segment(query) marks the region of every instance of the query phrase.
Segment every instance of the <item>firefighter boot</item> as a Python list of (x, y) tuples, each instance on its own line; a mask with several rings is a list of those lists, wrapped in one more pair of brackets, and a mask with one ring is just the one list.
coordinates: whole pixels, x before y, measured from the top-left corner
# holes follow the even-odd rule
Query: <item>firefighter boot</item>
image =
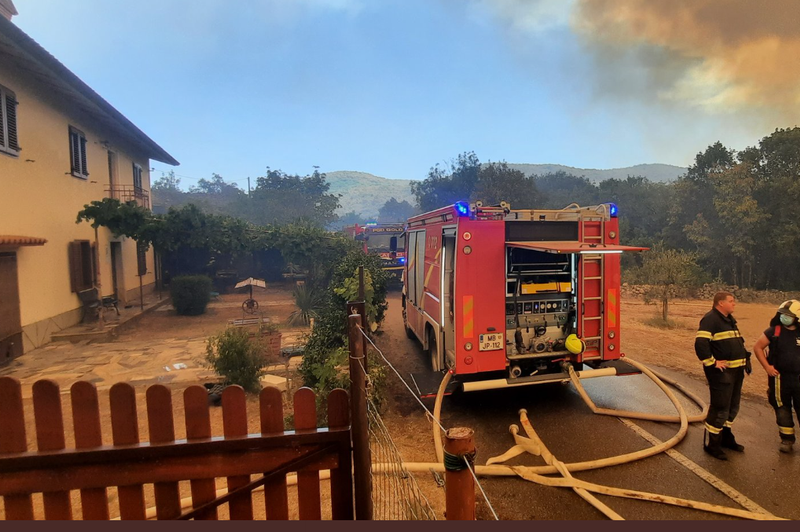
[(781, 442), (780, 449), (779, 449), (781, 453), (792, 453), (794, 441), (783, 439)]
[(744, 446), (737, 443), (733, 434), (730, 427), (723, 427), (721, 434), (721, 446), (727, 449), (730, 449), (737, 452), (744, 452)]
[(708, 442), (707, 445), (704, 441), (704, 451), (714, 457), (720, 460), (727, 460), (727, 457), (723, 450), (721, 446), (721, 434), (712, 434), (706, 431), (705, 435), (706, 434)]

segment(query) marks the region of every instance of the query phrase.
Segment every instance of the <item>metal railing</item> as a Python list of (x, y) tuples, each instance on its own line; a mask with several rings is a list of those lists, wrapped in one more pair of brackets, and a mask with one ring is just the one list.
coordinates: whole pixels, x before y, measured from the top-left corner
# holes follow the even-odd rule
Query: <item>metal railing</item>
[(106, 192), (109, 198), (118, 200), (123, 203), (134, 201), (138, 205), (149, 210), (151, 208), (149, 191), (137, 186), (131, 185), (106, 185)]

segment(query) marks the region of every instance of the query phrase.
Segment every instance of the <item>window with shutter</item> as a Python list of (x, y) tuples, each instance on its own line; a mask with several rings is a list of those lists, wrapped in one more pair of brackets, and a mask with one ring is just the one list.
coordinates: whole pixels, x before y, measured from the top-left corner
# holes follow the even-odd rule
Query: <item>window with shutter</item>
[(95, 271), (93, 245), (88, 241), (75, 241), (69, 243), (69, 256), (70, 278), (71, 290), (76, 293), (93, 287), (95, 282)]
[(0, 85), (0, 151), (13, 155), (17, 155), (20, 150), (18, 139), (17, 120), (17, 107), (18, 103), (15, 94), (11, 91)]
[(86, 148), (87, 141), (85, 135), (77, 129), (70, 127), (69, 132), (71, 167), (71, 172), (73, 176), (85, 179), (89, 176), (87, 163)]

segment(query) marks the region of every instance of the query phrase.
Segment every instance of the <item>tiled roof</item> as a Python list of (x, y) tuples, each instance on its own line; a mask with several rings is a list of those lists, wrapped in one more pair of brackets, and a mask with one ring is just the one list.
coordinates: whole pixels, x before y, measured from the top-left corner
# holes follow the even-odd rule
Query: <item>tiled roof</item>
[(0, 246), (43, 246), (48, 240), (42, 238), (8, 235), (0, 235)]

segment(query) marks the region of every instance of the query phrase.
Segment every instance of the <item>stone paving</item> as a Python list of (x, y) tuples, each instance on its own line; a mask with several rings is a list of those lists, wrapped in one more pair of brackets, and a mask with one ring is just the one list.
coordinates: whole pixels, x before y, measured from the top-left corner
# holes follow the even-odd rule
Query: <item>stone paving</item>
[[(21, 382), (25, 399), (31, 397), (33, 384), (40, 380), (52, 380), (60, 386), (63, 394), (68, 392), (71, 385), (78, 381), (88, 381), (94, 383), (99, 390), (105, 390), (119, 382), (126, 382), (136, 387), (156, 384), (191, 385), (218, 381), (217, 376), (205, 366), (206, 337), (174, 339), (149, 339), (145, 333), (136, 337), (102, 343), (83, 340), (76, 343), (56, 342), (29, 352), (0, 368), (0, 376), (12, 376)], [(288, 369), (296, 369), (302, 357), (293, 357), (284, 365), (267, 368), (267, 372), (280, 376), (288, 375)], [(283, 331), (282, 336), (282, 348), (297, 345), (303, 332)], [(234, 303), (222, 301), (209, 303), (209, 308), (234, 308)], [(156, 311), (167, 311), (171, 309), (171, 305), (164, 305)], [(284, 304), (288, 301), (278, 301), (264, 306)]]

